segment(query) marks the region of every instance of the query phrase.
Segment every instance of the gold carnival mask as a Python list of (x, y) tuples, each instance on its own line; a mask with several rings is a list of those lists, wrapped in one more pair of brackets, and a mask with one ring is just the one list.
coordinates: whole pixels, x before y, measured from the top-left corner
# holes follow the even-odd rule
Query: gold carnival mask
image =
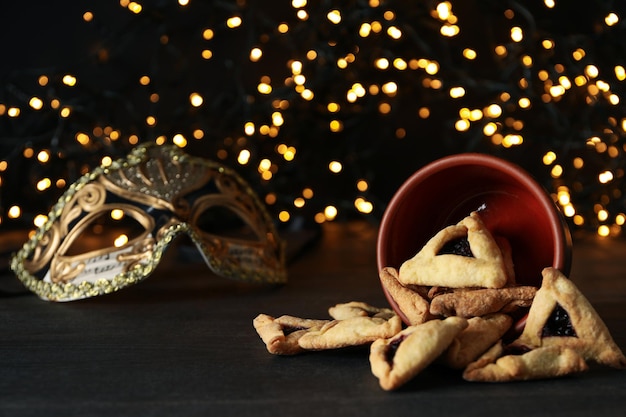
[[(210, 269), (220, 276), (250, 282), (274, 284), (286, 282), (284, 249), (265, 208), (245, 181), (231, 170), (212, 161), (189, 156), (174, 146), (143, 145), (134, 149), (128, 156), (109, 165), (96, 168), (71, 185), (52, 209), (47, 220), (12, 259), (11, 267), (25, 286), (42, 298), (53, 301), (71, 301), (113, 292), (143, 280), (153, 272), (171, 241), (180, 234), (187, 234), (196, 245)], [(107, 244), (104, 236), (118, 236)], [(99, 228), (101, 234), (93, 234)]]

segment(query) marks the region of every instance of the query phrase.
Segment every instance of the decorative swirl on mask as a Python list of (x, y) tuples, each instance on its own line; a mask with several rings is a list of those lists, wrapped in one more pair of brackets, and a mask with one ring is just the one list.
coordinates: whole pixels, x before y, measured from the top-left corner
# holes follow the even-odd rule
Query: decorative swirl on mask
[(46, 231), (38, 241), (32, 252), (32, 256), (28, 259), (25, 259), (23, 263), (25, 269), (31, 273), (35, 273), (45, 267), (50, 261), (55, 254), (61, 242), (60, 224), (56, 223), (51, 225), (49, 230)]
[[(101, 184), (89, 183), (78, 189), (65, 206), (61, 213), (57, 222), (51, 224), (49, 228), (38, 241), (29, 260), (24, 260), (24, 265), (25, 269), (32, 273), (41, 270), (51, 261), (68, 232), (70, 223), (85, 212), (89, 212), (95, 210), (105, 202), (106, 196), (106, 190)], [(60, 266), (61, 269), (66, 270), (66, 266)]]
[(69, 228), (69, 224), (85, 212), (91, 212), (98, 209), (100, 207), (105, 203), (107, 192), (103, 185), (96, 183), (88, 183), (74, 194), (73, 198), (66, 205), (61, 215), (60, 222), (62, 229), (63, 235), (67, 234)]

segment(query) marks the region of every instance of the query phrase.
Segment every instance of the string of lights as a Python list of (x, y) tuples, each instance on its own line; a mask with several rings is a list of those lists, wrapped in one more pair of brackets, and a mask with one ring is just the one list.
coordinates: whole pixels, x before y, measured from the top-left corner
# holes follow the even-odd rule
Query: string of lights
[(602, 236), (620, 236), (626, 221), (625, 173), (626, 119), (624, 100), (626, 72), (626, 24), (618, 1), (413, 1), (354, 0), (342, 2), (299, 0), (269, 9), (262, 1), (121, 0), (116, 4), (84, 4), (75, 24), (83, 50), (72, 63), (4, 74), (0, 87), (0, 228), (31, 228), (44, 221), (48, 209), (73, 181), (96, 166), (110, 164), (140, 142), (172, 143), (193, 154), (225, 162), (243, 175), (256, 189), (280, 224), (302, 218), (319, 223), (357, 216), (378, 219), (398, 186), (421, 165), (444, 155), (469, 151), (493, 154), (512, 161), (527, 169), (548, 189), (572, 226), (590, 229)]

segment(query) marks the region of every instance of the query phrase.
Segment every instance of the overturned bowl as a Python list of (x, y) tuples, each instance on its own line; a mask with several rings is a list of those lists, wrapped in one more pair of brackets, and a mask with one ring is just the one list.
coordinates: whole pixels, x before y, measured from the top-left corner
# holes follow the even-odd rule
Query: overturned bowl
[[(399, 268), (403, 262), (413, 257), (432, 236), (445, 227), (457, 223), (473, 211), (479, 210), (484, 223), (493, 235), (506, 238), (511, 246), (517, 284), (540, 286), (543, 268), (550, 266), (557, 268), (567, 275), (571, 265), (572, 242), (569, 230), (560, 211), (547, 192), (521, 167), (497, 157), (474, 153), (465, 153), (442, 158), (427, 165), (415, 172), (395, 193), (385, 211), (380, 226), (377, 241), (377, 264), (379, 271), (385, 267)], [(383, 288), (389, 303), (404, 320), (404, 315), (388, 292)]]

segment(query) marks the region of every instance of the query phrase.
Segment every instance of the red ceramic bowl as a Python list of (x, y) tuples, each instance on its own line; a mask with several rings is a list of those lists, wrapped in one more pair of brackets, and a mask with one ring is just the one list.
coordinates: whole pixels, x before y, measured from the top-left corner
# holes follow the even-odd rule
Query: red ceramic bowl
[[(492, 234), (505, 237), (511, 244), (516, 280), (518, 284), (540, 286), (543, 268), (553, 266), (568, 274), (571, 264), (572, 241), (570, 233), (559, 210), (548, 194), (525, 170), (514, 164), (489, 155), (468, 153), (442, 158), (427, 165), (413, 174), (398, 190), (388, 205), (381, 221), (377, 242), (377, 262), (379, 270), (385, 267), (399, 268), (404, 261), (413, 257), (431, 237), (444, 227), (458, 222), (471, 212), (482, 207), (480, 214), (485, 224)], [(389, 294), (385, 292), (391, 306), (404, 318)]]

